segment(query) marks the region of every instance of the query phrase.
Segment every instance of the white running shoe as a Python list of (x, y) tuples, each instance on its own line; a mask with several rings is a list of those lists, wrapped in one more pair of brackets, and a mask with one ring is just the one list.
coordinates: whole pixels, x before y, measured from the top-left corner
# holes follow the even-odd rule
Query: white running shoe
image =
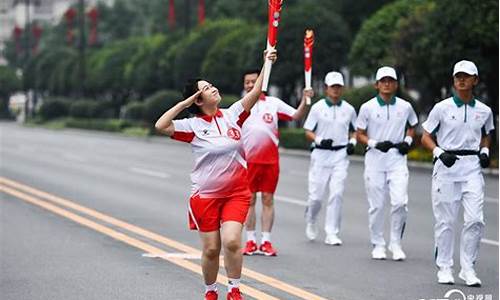
[(399, 244), (392, 244), (387, 248), (393, 253), (393, 257), (392, 257), (394, 261), (401, 261), (406, 259), (406, 256), (404, 252)]
[(318, 230), (319, 232), (317, 225), (314, 223), (307, 223), (306, 230), (306, 237), (311, 241), (313, 241), (317, 238), (318, 234)]
[(454, 284), (454, 279), (452, 271), (453, 270), (449, 267), (441, 267), (443, 268), (439, 268), (439, 270), (437, 274), (438, 279), (438, 283), (443, 284)]
[(385, 246), (377, 245), (376, 245), (372, 251), (372, 259), (382, 260), (386, 259), (386, 251)]
[(324, 242), (328, 245), (335, 245), (339, 246), (342, 245), (342, 241), (337, 235), (333, 234), (329, 235), (328, 234)]
[(481, 281), (477, 276), (474, 270), (472, 269), (466, 270), (462, 269), (459, 274), (459, 277), (463, 280), (464, 280), (467, 286), (480, 287), (482, 283), (481, 282)]

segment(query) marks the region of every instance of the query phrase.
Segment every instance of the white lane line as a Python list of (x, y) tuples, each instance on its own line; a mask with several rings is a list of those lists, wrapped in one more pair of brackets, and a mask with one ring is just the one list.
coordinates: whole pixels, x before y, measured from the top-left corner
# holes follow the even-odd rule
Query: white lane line
[(491, 245), (499, 247), (497, 246), (499, 246), (499, 242), (497, 241), (486, 239), (481, 239), (481, 241), (482, 243)]
[(496, 198), (485, 196), (484, 198), (485, 202), (489, 203), (493, 203), (497, 204), (499, 203), (498, 198)]
[[(277, 201), (282, 202), (289, 203), (306, 207), (307, 205), (307, 201), (295, 199), (295, 198), (288, 197), (276, 195), (275, 194), (274, 199)], [(486, 239), (481, 239), (481, 242), (485, 244), (496, 246), (499, 246), (499, 242), (497, 241)]]
[(143, 256), (141, 257), (152, 258), (162, 258), (167, 259), (171, 258), (190, 259), (201, 259), (201, 255), (200, 254), (180, 253), (171, 253), (161, 254), (149, 253), (145, 253), (141, 255)]
[(166, 173), (152, 170), (136, 167), (132, 167), (128, 169), (133, 172), (149, 176), (160, 178), (170, 178), (171, 176), (171, 175)]
[(81, 162), (86, 162), (87, 160), (83, 157), (78, 155), (66, 153), (63, 153), (62, 156), (65, 159), (70, 161)]
[(307, 201), (303, 200), (296, 199), (294, 198), (282, 196), (276, 195), (275, 194), (274, 199), (278, 201), (283, 202), (294, 204), (306, 207), (307, 205)]

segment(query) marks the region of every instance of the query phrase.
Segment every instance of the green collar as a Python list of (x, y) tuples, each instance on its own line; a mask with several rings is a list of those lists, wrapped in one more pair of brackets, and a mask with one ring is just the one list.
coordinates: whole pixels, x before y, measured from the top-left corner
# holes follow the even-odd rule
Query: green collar
[[(387, 104), (383, 98), (382, 99), (378, 93), (376, 97), (376, 98), (379, 105), (382, 106), (386, 105)], [(394, 95), (389, 102), (390, 105), (394, 105), (396, 102), (396, 98)]]
[[(463, 106), (466, 103), (461, 99), (454, 93), (453, 96), (453, 100), (455, 104), (459, 107)], [(472, 107), (474, 107), (476, 103), (476, 101), (474, 98), (467, 103), (467, 104)]]
[(343, 101), (342, 99), (338, 99), (340, 100), (336, 103), (332, 102), (334, 101), (329, 98), (330, 97), (325, 97), (325, 102), (329, 108), (330, 107), (331, 107), (335, 105), (337, 106), (341, 106), (341, 105)]

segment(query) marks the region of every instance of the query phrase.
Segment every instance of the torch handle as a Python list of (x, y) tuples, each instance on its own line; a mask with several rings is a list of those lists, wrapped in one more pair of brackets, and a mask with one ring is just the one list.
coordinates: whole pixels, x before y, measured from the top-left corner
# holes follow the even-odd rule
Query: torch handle
[[(272, 66), (272, 61), (266, 57), (264, 65), (264, 72), (263, 77), (262, 92), (267, 92), (268, 88), (269, 82)], [(270, 45), (269, 41), (268, 41), (266, 49), (268, 53), (271, 49), (275, 48)]]
[[(312, 89), (311, 82), (311, 76), (312, 71), (310, 69), (309, 71), (305, 71), (305, 89)], [(311, 99), (310, 97), (306, 97), (306, 105), (311, 105)]]
[(272, 61), (268, 59), (266, 59), (264, 66), (264, 70), (262, 88), (262, 92), (267, 92), (268, 88), (269, 81), (272, 67)]

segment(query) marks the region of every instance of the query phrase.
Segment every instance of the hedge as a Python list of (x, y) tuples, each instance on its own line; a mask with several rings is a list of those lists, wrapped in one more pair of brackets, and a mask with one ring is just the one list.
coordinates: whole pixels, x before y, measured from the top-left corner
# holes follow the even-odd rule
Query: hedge
[(60, 98), (55, 98), (53, 99), (48, 99), (43, 102), (40, 107), (38, 112), (40, 116), (43, 120), (50, 120), (66, 116), (68, 115), (70, 105), (70, 101)]

